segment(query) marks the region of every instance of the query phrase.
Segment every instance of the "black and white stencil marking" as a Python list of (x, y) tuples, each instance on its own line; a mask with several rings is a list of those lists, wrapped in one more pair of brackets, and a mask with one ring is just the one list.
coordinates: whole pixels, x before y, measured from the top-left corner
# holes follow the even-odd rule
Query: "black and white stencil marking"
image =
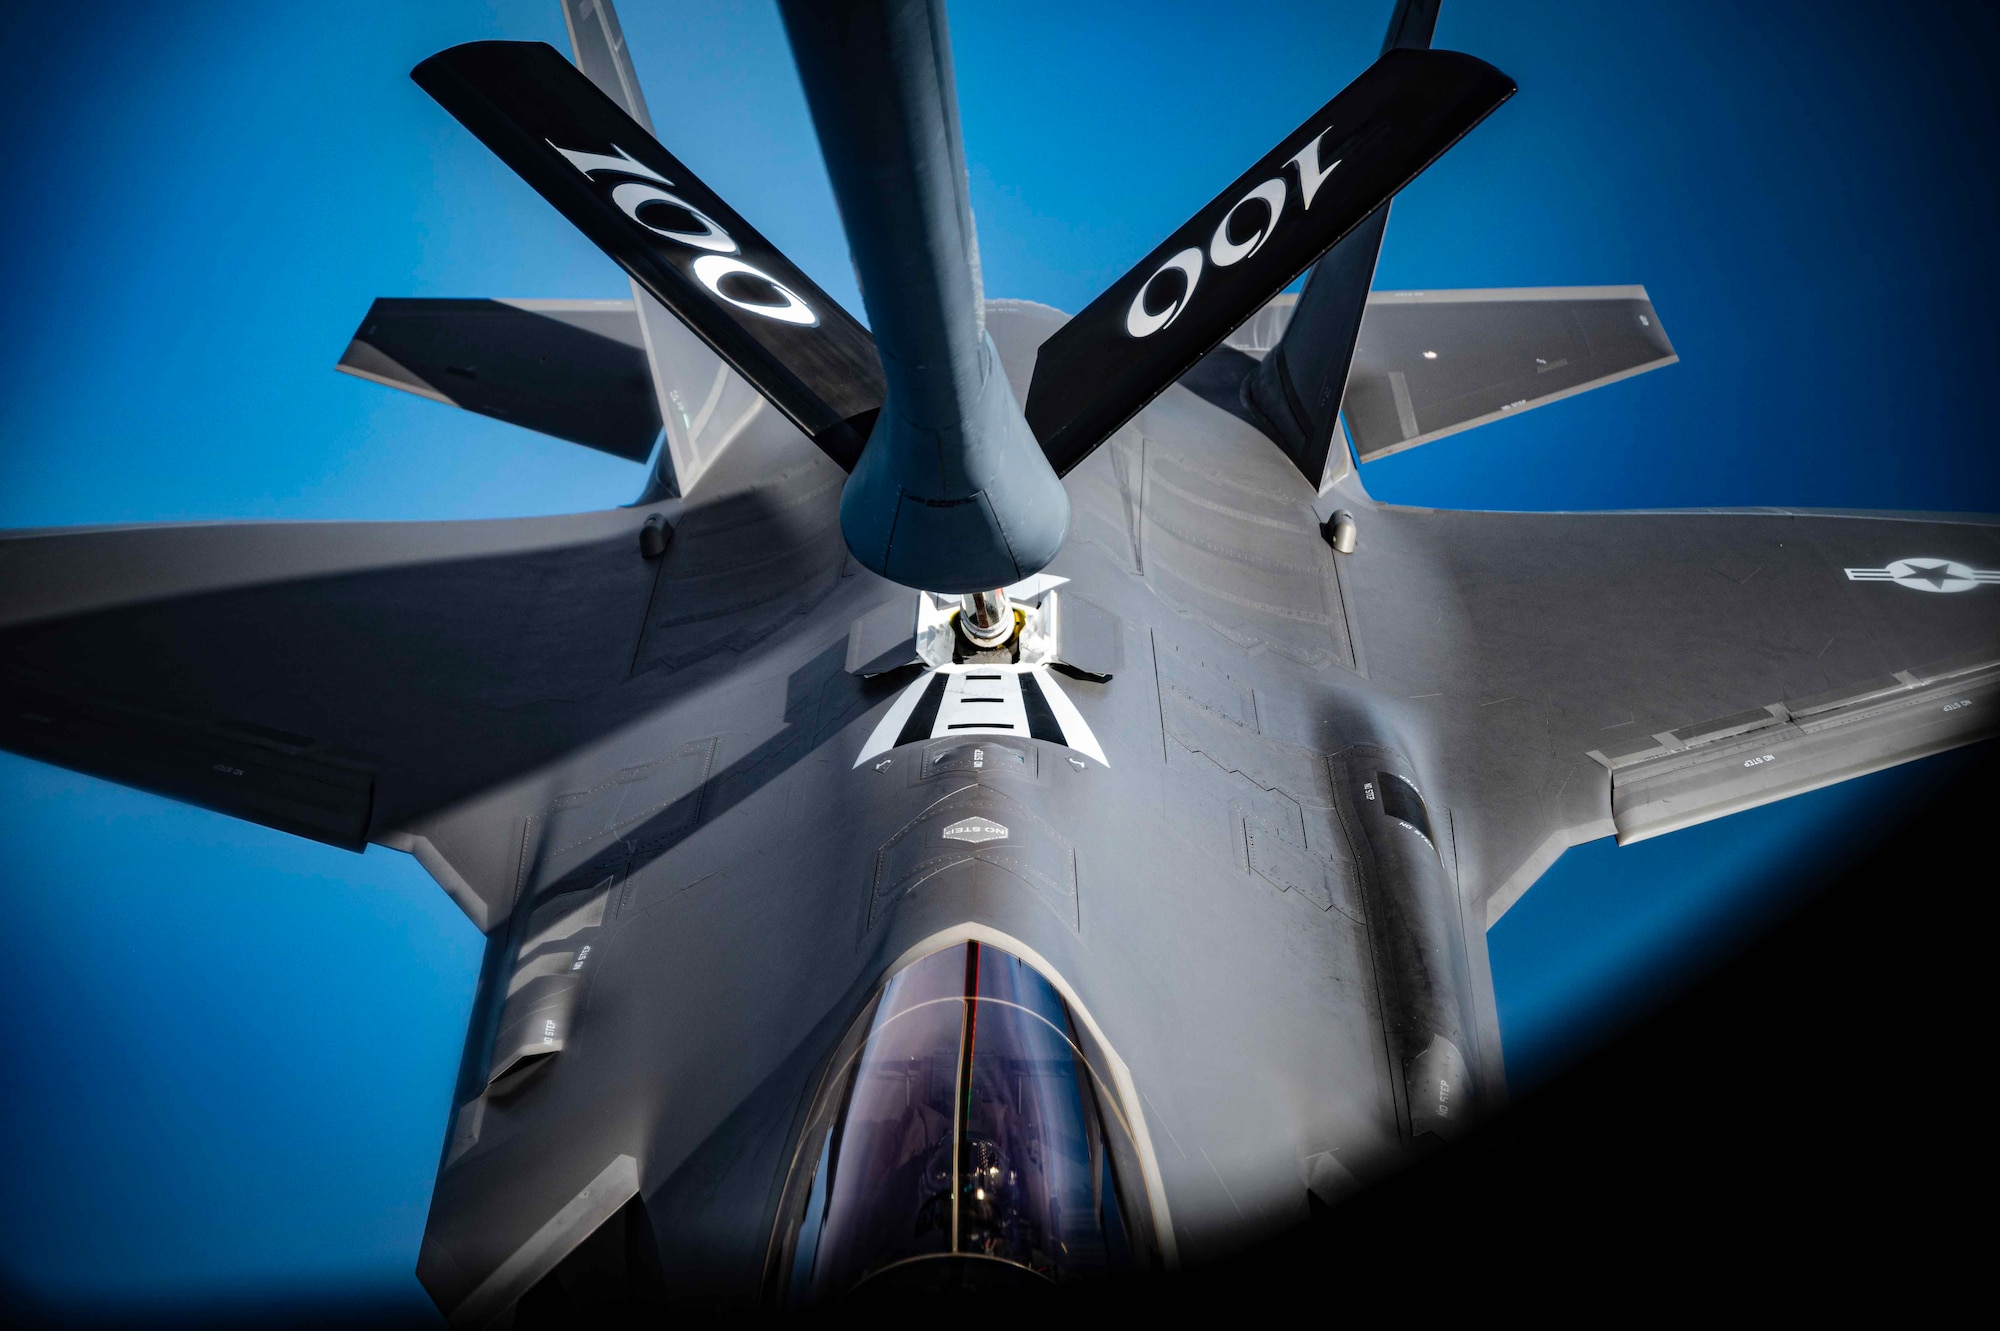
[(1081, 715), (1045, 666), (995, 665), (953, 665), (929, 670), (901, 693), (869, 737), (855, 763), (857, 767), (894, 747), (937, 737), (964, 734), (993, 734), (1040, 739), (1065, 746), (1108, 767), (1108, 759)]

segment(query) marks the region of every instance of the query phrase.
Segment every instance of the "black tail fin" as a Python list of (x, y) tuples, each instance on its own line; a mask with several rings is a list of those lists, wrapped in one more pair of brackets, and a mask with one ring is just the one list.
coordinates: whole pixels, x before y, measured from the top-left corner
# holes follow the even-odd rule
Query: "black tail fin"
[(1057, 472), (1066, 472), (1338, 241), (1354, 230), (1516, 90), (1512, 80), (1486, 63), (1459, 53), (1392, 49), (1041, 347), (1029, 394), (1026, 416)]
[[(1242, 385), (1244, 400), (1308, 480), (1319, 486), (1325, 476), (1360, 326), (1386, 226), (1390, 204), (1386, 203), (1329, 251), (1312, 270), (1284, 335)], [(1430, 47), (1440, 0), (1399, 0), (1384, 39), (1382, 53), (1397, 49), (1425, 50)]]
[(869, 333), (657, 142), (651, 134), (554, 49), (542, 43), (479, 42), (451, 48), (416, 66), (412, 78), (839, 463), (851, 471), (884, 399), (881, 364)]

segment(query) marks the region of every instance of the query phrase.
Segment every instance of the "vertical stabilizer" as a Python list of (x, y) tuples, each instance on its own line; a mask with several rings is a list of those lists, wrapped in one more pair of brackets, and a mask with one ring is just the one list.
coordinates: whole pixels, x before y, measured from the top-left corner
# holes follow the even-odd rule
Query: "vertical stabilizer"
[[(764, 399), (676, 317), (634, 280), (632, 290), (666, 439), (655, 467), (654, 495), (686, 494), (764, 404)], [(650, 133), (653, 125), (611, 0), (562, 0), (562, 9), (575, 63), (593, 83)]]
[[(1386, 226), (1390, 204), (1386, 203), (1330, 250), (1311, 271), (1285, 334), (1244, 383), (1244, 399), (1308, 480), (1321, 487), (1348, 467), (1344, 444), (1336, 455), (1342, 398)], [(1429, 49), (1437, 19), (1439, 0), (1398, 0), (1381, 49)]]

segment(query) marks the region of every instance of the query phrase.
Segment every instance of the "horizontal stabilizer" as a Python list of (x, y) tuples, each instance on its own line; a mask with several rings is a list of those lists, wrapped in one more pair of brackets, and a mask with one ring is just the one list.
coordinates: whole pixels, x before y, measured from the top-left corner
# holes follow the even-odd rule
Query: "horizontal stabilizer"
[[(634, 304), (653, 374), (655, 392), (666, 435), (648, 497), (691, 494), (727, 446), (753, 418), (764, 400), (721, 361), (715, 352), (637, 282), (632, 282)], [(657, 137), (616, 12), (609, 0), (561, 0), (575, 62), (592, 83), (650, 133)]]
[(1026, 417), (1058, 474), (1068, 471), (1336, 243), (1351, 232), (1515, 91), (1513, 80), (1483, 61), (1455, 52), (1393, 49), (1379, 60), (1041, 346), (1026, 406)]
[(337, 366), (342, 371), (640, 463), (648, 459), (662, 424), (641, 331), (632, 301), (432, 299), (379, 298), (373, 304)]
[[(1305, 476), (1322, 491), (1350, 468), (1347, 441), (1340, 428), (1341, 399), (1387, 224), (1389, 205), (1385, 204), (1329, 251), (1308, 276), (1281, 341), (1273, 337), (1268, 355), (1241, 381), (1238, 396), (1254, 424), (1268, 433)], [(1398, 0), (1381, 49), (1429, 49), (1437, 20), (1438, 0)], [(1268, 306), (1253, 322), (1272, 312)]]
[[(1386, 204), (1340, 242), (1315, 267), (1297, 297), (1281, 296), (1230, 337), (1228, 345), (1236, 349), (1245, 330), (1254, 328), (1267, 352), (1241, 385), (1240, 396), (1258, 426), (1270, 434), (1305, 477), (1323, 489), (1326, 482), (1344, 473), (1349, 464), (1345, 439), (1340, 434), (1341, 404), (1388, 218)], [(1275, 322), (1278, 334), (1265, 341), (1264, 332)]]
[(423, 62), (411, 72), (414, 80), (631, 276), (645, 292), (661, 302), (836, 462), (851, 471), (883, 402), (884, 378), (872, 338), (862, 326), (659, 144), (649, 132), (557, 51), (543, 43), (480, 42), (454, 47)]
[(1368, 461), (1675, 362), (1677, 357), (1642, 286), (1372, 292), (1362, 322), (1343, 402), (1347, 427), (1360, 461)]
[(244, 722), (204, 721), (69, 697), (16, 679), (0, 677), (0, 748), (357, 852), (366, 843), (374, 796), (374, 775), (355, 763), (322, 754), (315, 740)]

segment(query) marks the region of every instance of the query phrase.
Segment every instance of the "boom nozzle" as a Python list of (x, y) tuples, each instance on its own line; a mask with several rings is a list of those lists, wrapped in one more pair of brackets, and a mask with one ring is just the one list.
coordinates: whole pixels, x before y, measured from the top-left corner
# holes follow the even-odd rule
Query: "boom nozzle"
[(991, 591), (968, 593), (963, 596), (959, 625), (964, 636), (977, 647), (989, 650), (1005, 644), (1015, 631), (1015, 616), (1005, 588)]

